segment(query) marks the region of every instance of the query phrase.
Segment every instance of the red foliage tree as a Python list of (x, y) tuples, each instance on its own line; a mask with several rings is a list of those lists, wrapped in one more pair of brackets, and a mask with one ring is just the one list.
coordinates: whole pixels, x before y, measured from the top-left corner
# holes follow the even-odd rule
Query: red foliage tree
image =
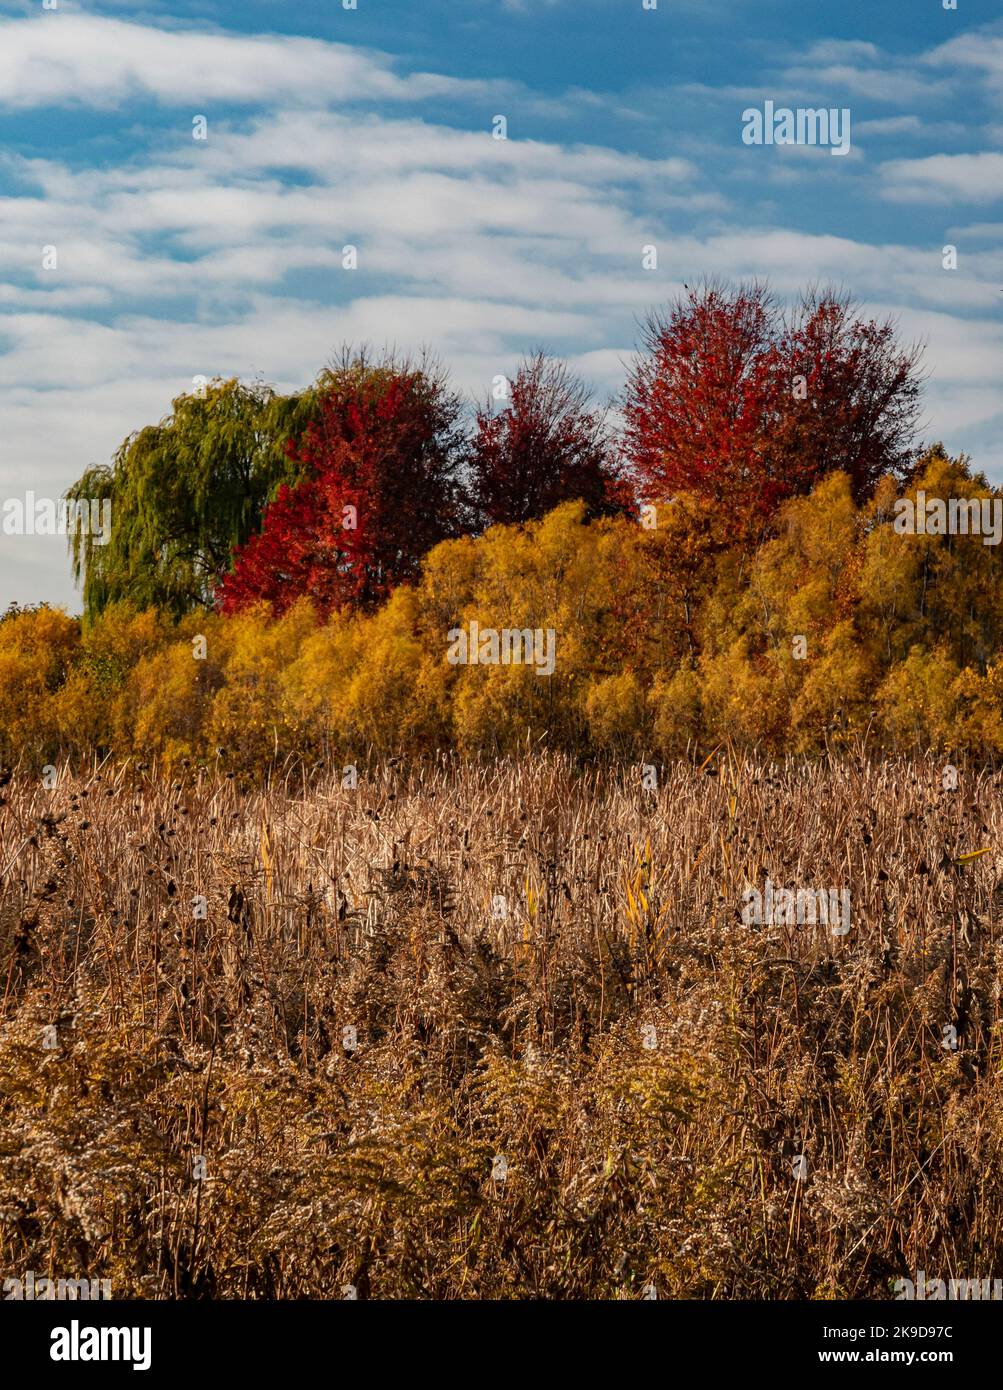
[(264, 513), (261, 531), (235, 551), (232, 571), (219, 586), (218, 603), (224, 612), (234, 612), (264, 598), (280, 613), (301, 596), (309, 596), (324, 614), (348, 604), (374, 606), (396, 585), (417, 576), (422, 556), (434, 545), (456, 531), (459, 404), (436, 371), (388, 361), (374, 366), (363, 358), (345, 362), (322, 377), (319, 419), (289, 451), (304, 473), (302, 482), (282, 486)]
[(604, 413), (590, 408), (588, 389), (560, 362), (539, 353), (523, 363), (511, 385), (510, 404), (494, 413), (489, 404), (477, 412), (475, 433), (470, 447), (469, 468), (473, 507), (480, 524), (521, 523), (541, 517), (563, 501), (584, 499), (589, 517), (628, 511), (634, 506), (631, 491), (622, 473)]
[(918, 414), (920, 392), (919, 349), (899, 346), (893, 324), (862, 320), (850, 299), (829, 292), (805, 294), (790, 314), (781, 313), (766, 287), (758, 283), (731, 291), (712, 285), (691, 291), (665, 315), (653, 314), (644, 325), (641, 355), (628, 381), (624, 410), (628, 453), (644, 490), (654, 498), (689, 490), (727, 507), (755, 530), (786, 497), (810, 490), (824, 474), (840, 468), (850, 475), (857, 497), (865, 496), (884, 473), (904, 471)]
[[(853, 302), (845, 296), (810, 292), (802, 297), (785, 323), (781, 353), (787, 376), (781, 380), (783, 407), (773, 425), (772, 450), (775, 471), (785, 473), (797, 482), (796, 492), (808, 491), (824, 474), (838, 470), (849, 474), (858, 501), (870, 493), (878, 479), (889, 472), (903, 477), (911, 458), (914, 434), (920, 411), (923, 378), (920, 369), (921, 348), (900, 345), (893, 322), (861, 319)], [(804, 386), (792, 391), (792, 381)]]

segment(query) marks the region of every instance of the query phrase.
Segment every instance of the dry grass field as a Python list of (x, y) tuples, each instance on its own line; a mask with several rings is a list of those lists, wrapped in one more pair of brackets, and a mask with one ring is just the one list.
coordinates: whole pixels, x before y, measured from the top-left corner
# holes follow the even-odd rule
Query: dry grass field
[[(342, 774), (292, 772), (263, 789), (189, 768), (172, 782), (135, 767), (61, 774), (55, 790), (14, 772), (0, 790), (0, 1274), (108, 1278), (115, 1297), (186, 1298), (500, 1298), (682, 1298), (891, 1297), (892, 1282), (921, 1268), (938, 1277), (998, 1275), (1003, 1269), (1003, 1094), (999, 1019), (1003, 930), (1003, 776), (962, 768), (953, 792), (933, 761), (756, 764), (721, 750), (703, 770), (683, 762), (661, 770), (657, 792), (642, 788), (640, 768), (580, 768), (562, 759), (360, 767), (357, 788), (342, 788)], [(775, 885), (851, 889), (852, 930), (839, 938), (823, 925), (744, 926), (741, 893), (769, 877)]]

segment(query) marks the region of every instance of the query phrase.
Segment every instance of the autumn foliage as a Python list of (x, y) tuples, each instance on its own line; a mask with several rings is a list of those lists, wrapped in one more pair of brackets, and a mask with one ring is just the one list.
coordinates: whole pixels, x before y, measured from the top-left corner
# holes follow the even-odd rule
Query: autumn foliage
[(509, 404), (495, 410), (490, 402), (478, 411), (470, 453), (470, 485), (474, 509), (481, 524), (520, 523), (539, 518), (564, 501), (583, 500), (589, 518), (631, 510), (632, 498), (617, 457), (618, 447), (604, 413), (589, 406), (589, 390), (560, 362), (539, 353), (522, 364), (512, 383)]
[(373, 366), (364, 359), (345, 362), (322, 380), (319, 418), (290, 452), (302, 477), (296, 484), (283, 484), (264, 512), (261, 530), (235, 551), (233, 569), (220, 586), (220, 602), (224, 612), (234, 612), (265, 599), (280, 613), (298, 598), (307, 597), (325, 614), (346, 604), (371, 606), (402, 582), (416, 577), (421, 556), (454, 530), (458, 513), (454, 429), (459, 407), (440, 378), (429, 370), (387, 361)]
[[(165, 425), (135, 437), (97, 482), (126, 503), (126, 527), (93, 574), (84, 624), (60, 614), (14, 613), (0, 628), (0, 733), (7, 756), (51, 757), (57, 749), (204, 759), (224, 747), (233, 767), (259, 771), (288, 756), (321, 759), (357, 751), (503, 753), (539, 744), (584, 756), (672, 757), (727, 741), (752, 748), (811, 753), (863, 739), (885, 748), (1003, 751), (1003, 577), (998, 550), (975, 535), (898, 534), (891, 522), (904, 497), (994, 498), (985, 478), (941, 448), (911, 450), (920, 390), (917, 352), (837, 293), (809, 291), (789, 310), (758, 285), (704, 286), (648, 320), (623, 399), (620, 429), (564, 364), (539, 353), (522, 362), (507, 396), (468, 415), (435, 363), (346, 353), (307, 390), (291, 398), (215, 382), (200, 402), (181, 398)], [(471, 629), (555, 635), (558, 657), (546, 680), (522, 663), (447, 661), (448, 633)], [(128, 575), (147, 553), (159, 556), (156, 589), (129, 590)], [(149, 490), (169, 450), (180, 449), (184, 479)], [(196, 499), (194, 545), (183, 541), (188, 493)], [(204, 594), (216, 573), (212, 603), (183, 605), (183, 594)]]
[[(752, 749), (812, 753), (866, 742), (886, 750), (931, 748), (958, 754), (1003, 755), (1003, 557), (979, 535), (902, 534), (895, 526), (896, 502), (917, 497), (1003, 500), (967, 463), (935, 447), (918, 460), (906, 485), (885, 477), (869, 500), (858, 502), (847, 474), (831, 473), (809, 494), (783, 504), (772, 535), (752, 550), (735, 542), (722, 515), (704, 498), (687, 494), (657, 508), (657, 527), (619, 516), (587, 521), (584, 502), (566, 502), (538, 521), (447, 539), (415, 564), (415, 578), (370, 607), (329, 607), (307, 595), (277, 609), (264, 600), (231, 613), (192, 613), (180, 621), (119, 603), (87, 626), (51, 610), (14, 612), (0, 624), (0, 756), (38, 761), (64, 751), (214, 760), (221, 746), (235, 769), (263, 770), (286, 758), (359, 757), (364, 751), (504, 753), (540, 743), (576, 754), (655, 759), (710, 749), (723, 740)], [(542, 680), (528, 664), (449, 664), (448, 632), (474, 623), (483, 629), (553, 630), (557, 648), (553, 674)]]
[(709, 284), (647, 319), (618, 413), (601, 406), (565, 363), (539, 352), (521, 362), (505, 393), (468, 412), (435, 362), (347, 350), (309, 386), (286, 397), (265, 386), (218, 380), (176, 400), (168, 418), (127, 438), (109, 467), (89, 468), (67, 495), (110, 501), (115, 517), (110, 544), (75, 535), (70, 546), (88, 620), (119, 600), (166, 610), (176, 617), (210, 606), (231, 614), (266, 601), (277, 615), (304, 598), (324, 615), (346, 607), (372, 609), (401, 584), (416, 582), (422, 558), (440, 541), (496, 525), (526, 525), (570, 500), (583, 503), (586, 520), (638, 515), (638, 508), (685, 495), (713, 507), (731, 543), (751, 547), (774, 532), (778, 508), (837, 471), (847, 475), (855, 501), (865, 502), (883, 477), (905, 478), (919, 407), (919, 350), (900, 345), (893, 324), (867, 319), (841, 293), (809, 291), (785, 311), (761, 283), (732, 288)]
[(892, 324), (862, 319), (848, 299), (837, 294), (808, 292), (790, 313), (783, 313), (762, 283), (731, 289), (711, 285), (692, 290), (665, 313), (651, 314), (644, 325), (642, 351), (628, 382), (624, 406), (627, 448), (645, 496), (660, 500), (680, 492), (693, 492), (727, 508), (737, 527), (759, 534), (784, 499), (807, 492), (830, 471), (846, 472), (856, 497), (866, 497), (882, 475), (902, 473), (919, 408), (918, 349), (900, 347)]

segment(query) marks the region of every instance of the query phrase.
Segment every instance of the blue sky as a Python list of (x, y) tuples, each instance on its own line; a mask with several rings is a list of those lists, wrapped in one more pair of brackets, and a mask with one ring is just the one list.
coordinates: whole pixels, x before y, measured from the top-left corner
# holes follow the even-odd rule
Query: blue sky
[[(812, 282), (838, 285), (927, 345), (926, 438), (966, 452), (998, 483), (1003, 476), (1003, 18), (984, 0), (806, 4), (801, 0), (660, 0), (654, 12), (633, 0), (366, 0), (348, 11), (336, 0), (279, 3), (69, 4), (46, 11), (37, 1), (0, 4), (0, 497), (58, 497), (89, 463), (107, 460), (127, 433), (162, 417), (197, 375), (259, 377), (286, 389), (306, 383), (344, 341), (435, 348), (463, 391), (479, 395), (537, 345), (569, 357), (602, 397), (618, 391), (636, 339), (636, 318), (704, 276), (767, 277), (782, 296)], [(743, 145), (742, 112), (769, 99), (779, 106), (849, 107), (853, 146), (845, 159), (818, 148)], [(78, 609), (61, 538), (0, 535), (0, 602), (50, 600)], [(342, 246), (357, 245), (359, 269), (342, 269)], [(942, 268), (944, 245), (958, 247), (958, 270)], [(490, 138), (495, 115), (508, 120), (508, 140)], [(207, 117), (208, 140), (192, 140), (192, 119)], [(658, 270), (642, 268), (645, 245), (658, 247)], [(58, 267), (43, 269), (42, 247), (56, 247)]]

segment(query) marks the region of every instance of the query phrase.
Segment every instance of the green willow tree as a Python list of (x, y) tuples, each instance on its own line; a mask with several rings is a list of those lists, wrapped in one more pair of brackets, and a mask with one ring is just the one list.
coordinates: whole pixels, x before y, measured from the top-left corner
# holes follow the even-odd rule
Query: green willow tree
[(285, 448), (316, 418), (324, 378), (302, 392), (285, 397), (264, 385), (216, 379), (197, 392), (182, 394), (172, 402), (172, 412), (160, 424), (146, 427), (123, 441), (111, 465), (91, 466), (66, 493), (68, 501), (111, 500), (111, 533), (106, 545), (90, 534), (74, 533), (69, 539), (74, 577), (83, 582), (84, 615), (89, 622), (113, 602), (129, 598), (137, 607), (155, 606), (177, 616), (211, 604), (214, 589), (228, 569), (234, 547), (243, 544), (260, 525), (263, 508), (282, 483), (298, 481), (300, 468)]

